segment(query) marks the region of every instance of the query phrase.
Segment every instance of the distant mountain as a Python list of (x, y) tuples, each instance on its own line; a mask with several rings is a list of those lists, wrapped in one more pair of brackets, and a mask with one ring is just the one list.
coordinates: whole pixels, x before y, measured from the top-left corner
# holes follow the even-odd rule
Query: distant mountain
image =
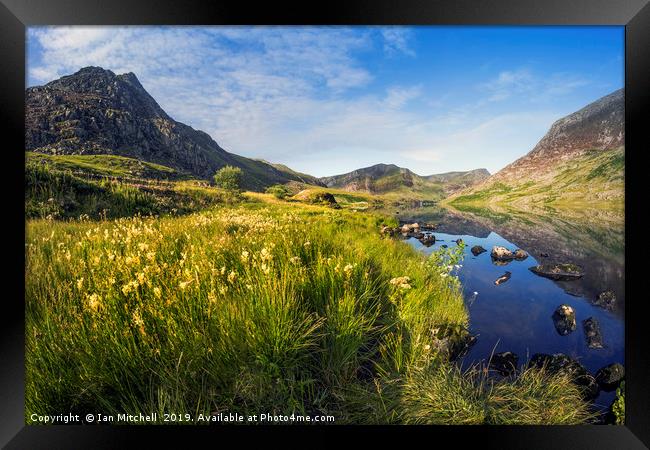
[(358, 191), (376, 194), (396, 193), (430, 195), (430, 200), (435, 200), (443, 197), (448, 194), (472, 185), (490, 176), (486, 169), (479, 169), (466, 172), (454, 172), (425, 176), (420, 176), (407, 169), (391, 164), (378, 164), (373, 166), (355, 170), (345, 174), (319, 178), (326, 186), (353, 192)]
[(89, 154), (112, 154), (163, 165), (202, 178), (210, 178), (216, 170), (226, 165), (240, 167), (244, 172), (244, 185), (247, 189), (260, 190), (269, 185), (294, 181), (302, 181), (301, 177), (287, 168), (279, 169), (270, 164), (229, 153), (219, 146), (208, 134), (176, 121), (169, 116), (146, 91), (133, 73), (117, 75), (111, 71), (98, 67), (86, 67), (72, 75), (66, 76), (42, 86), (27, 88), (26, 93), (26, 121), (25, 144), (26, 150), (43, 153), (76, 155)]
[(622, 200), (624, 173), (624, 93), (622, 88), (553, 123), (548, 132), (531, 151), (482, 182), (455, 194), (449, 201), (543, 201), (547, 203), (564, 200), (569, 201), (579, 201)]

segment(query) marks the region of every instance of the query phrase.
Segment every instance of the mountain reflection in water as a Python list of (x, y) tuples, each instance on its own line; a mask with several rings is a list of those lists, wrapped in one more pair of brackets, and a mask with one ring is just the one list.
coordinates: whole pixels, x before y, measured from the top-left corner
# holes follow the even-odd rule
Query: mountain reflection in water
[[(461, 362), (464, 367), (489, 359), (493, 353), (512, 351), (519, 356), (520, 364), (525, 363), (534, 353), (563, 353), (578, 360), (593, 374), (601, 367), (614, 362), (624, 363), (624, 216), (622, 212), (595, 210), (502, 210), (467, 208), (463, 211), (436, 207), (395, 209), (391, 212), (403, 223), (422, 222), (435, 224), (436, 243), (428, 248), (413, 237), (407, 241), (417, 249), (428, 254), (444, 245), (452, 246), (459, 237), (466, 243), (463, 266), (459, 273), (470, 318), (470, 331), (478, 336), (478, 340)], [(577, 280), (557, 281), (535, 275), (528, 269), (536, 264), (572, 263), (582, 267), (585, 276)], [(565, 336), (556, 331), (551, 315), (560, 304), (570, 305), (576, 312), (577, 328)], [(600, 324), (604, 339), (604, 349), (592, 349), (588, 347), (581, 321), (594, 317)], [(529, 257), (523, 261), (495, 262), (489, 252), (495, 244), (513, 250), (520, 248), (528, 252)], [(595, 305), (594, 301), (604, 291), (613, 291), (617, 299), (611, 310)], [(614, 392), (602, 392), (596, 400), (597, 406), (608, 407), (614, 397)], [(470, 251), (473, 245), (482, 245), (487, 251), (475, 257)], [(508, 279), (495, 286), (495, 281), (507, 272), (511, 272)]]

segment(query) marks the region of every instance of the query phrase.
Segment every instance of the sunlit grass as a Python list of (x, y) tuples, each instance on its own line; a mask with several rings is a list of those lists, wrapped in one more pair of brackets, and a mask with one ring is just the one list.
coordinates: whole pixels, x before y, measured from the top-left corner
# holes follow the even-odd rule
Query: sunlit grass
[[(312, 205), (290, 204), (263, 194), (248, 195), (242, 204), (220, 206), (182, 217), (137, 217), (95, 221), (27, 221), (26, 262), (26, 420), (32, 414), (98, 411), (108, 414), (166, 412), (205, 414), (215, 412), (333, 414), (339, 423), (512, 423), (520, 410), (535, 423), (573, 423), (581, 420), (582, 403), (574, 404), (576, 414), (569, 415), (565, 403), (575, 401), (568, 380), (537, 384), (523, 380), (488, 389), (488, 382), (460, 372), (431, 346), (438, 330), (464, 328), (468, 321), (459, 283), (440, 254), (428, 259), (404, 243), (379, 236), (379, 224), (395, 219)], [(560, 405), (557, 415), (548, 411), (554, 402)]]

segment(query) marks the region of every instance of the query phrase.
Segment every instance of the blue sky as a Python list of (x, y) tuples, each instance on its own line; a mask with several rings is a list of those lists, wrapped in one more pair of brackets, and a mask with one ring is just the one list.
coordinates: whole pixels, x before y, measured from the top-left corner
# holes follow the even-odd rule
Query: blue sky
[(249, 157), (266, 159), (318, 176), (337, 174), (378, 163), (394, 163), (422, 175), (484, 167), (493, 173), (532, 149), (553, 122), (624, 85), (624, 27), (458, 27), (450, 26), (386, 27), (146, 27), (30, 27), (27, 32), (27, 86), (40, 85), (89, 65), (100, 66), (118, 73), (135, 72), (142, 84), (172, 118), (209, 133), (226, 150)]

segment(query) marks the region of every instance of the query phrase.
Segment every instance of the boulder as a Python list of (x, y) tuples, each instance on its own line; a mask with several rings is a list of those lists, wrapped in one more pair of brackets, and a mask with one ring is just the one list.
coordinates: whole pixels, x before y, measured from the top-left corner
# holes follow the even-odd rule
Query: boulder
[(499, 285), (506, 282), (507, 281), (511, 278), (511, 272), (507, 271), (506, 270), (505, 274), (496, 279), (494, 283), (495, 285)]
[(476, 245), (471, 248), (472, 255), (477, 256), (487, 251), (480, 245)]
[(503, 261), (507, 261), (511, 260), (515, 258), (515, 256), (513, 252), (501, 246), (494, 246), (491, 252), (491, 256), (494, 260)]
[(467, 330), (463, 328), (461, 329), (442, 327), (435, 331), (434, 334), (433, 347), (438, 351), (446, 354), (451, 361), (455, 360), (465, 355), (469, 350), (477, 341), (477, 337), (473, 335)]
[(528, 253), (525, 251), (521, 249), (517, 249), (514, 253), (514, 258), (517, 260), (524, 260), (528, 257)]
[(518, 356), (511, 352), (501, 352), (493, 355), (490, 361), (489, 366), (501, 374), (506, 376), (514, 374), (516, 372), (518, 363)]
[(567, 374), (571, 379), (580, 389), (582, 396), (585, 400), (592, 400), (597, 397), (600, 390), (599, 386), (594, 377), (580, 363), (561, 353), (551, 355), (547, 354), (535, 354), (529, 362), (528, 367), (543, 368), (553, 374)]
[(575, 331), (576, 327), (576, 321), (575, 312), (572, 307), (563, 304), (558, 307), (555, 311), (552, 316), (553, 320), (556, 330), (559, 334), (563, 336)]
[(400, 230), (399, 228), (395, 228), (387, 226), (382, 226), (380, 229), (380, 233), (383, 235), (394, 236), (398, 234)]
[(624, 378), (625, 375), (624, 366), (618, 363), (614, 363), (600, 369), (596, 372), (595, 379), (604, 391), (610, 392), (616, 389), (619, 384)]
[(591, 317), (583, 321), (583, 327), (588, 346), (589, 348), (594, 349), (599, 349), (603, 348), (603, 339), (601, 330), (598, 322), (595, 318)]
[(436, 240), (434, 235), (432, 234), (426, 234), (418, 240), (427, 247), (429, 247), (436, 243), (435, 242)]
[(596, 299), (592, 300), (592, 304), (603, 308), (609, 310), (613, 310), (616, 301), (616, 297), (613, 291), (605, 291), (600, 293)]
[(529, 268), (534, 274), (554, 280), (575, 280), (580, 278), (585, 274), (580, 267), (574, 264), (543, 264), (535, 266)]

